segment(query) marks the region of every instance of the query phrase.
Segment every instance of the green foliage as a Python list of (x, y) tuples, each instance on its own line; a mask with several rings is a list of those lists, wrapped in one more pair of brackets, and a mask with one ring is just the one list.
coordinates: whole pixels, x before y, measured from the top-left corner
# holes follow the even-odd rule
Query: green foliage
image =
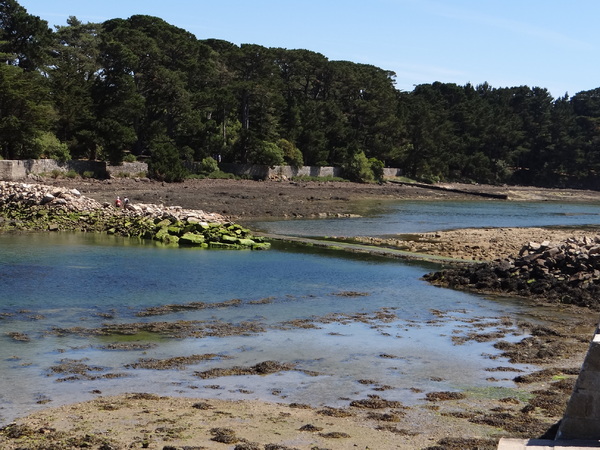
[(283, 150), (276, 144), (271, 142), (259, 141), (253, 147), (249, 153), (248, 158), (249, 161), (254, 164), (265, 165), (272, 167), (283, 164), (284, 158)]
[(384, 163), (376, 158), (369, 158), (368, 161), (371, 170), (376, 181), (380, 182), (383, 180), (384, 172)]
[(177, 147), (170, 142), (158, 142), (153, 145), (152, 150), (152, 154), (148, 165), (149, 175), (157, 180), (169, 182), (182, 182), (188, 174), (182, 163)]
[[(63, 160), (69, 157), (106, 160), (114, 164), (143, 155), (150, 156), (150, 175), (165, 180), (179, 180), (187, 175), (183, 162), (202, 161), (210, 155), (221, 155), (226, 162), (300, 166), (342, 166), (353, 180), (367, 182), (381, 179), (383, 166), (400, 167), (409, 178), (430, 182), (445, 180), (490, 183), (517, 183), (550, 186), (600, 188), (600, 87), (554, 100), (545, 88), (523, 86), (495, 88), (486, 83), (477, 86), (438, 82), (416, 86), (412, 92), (399, 92), (394, 85), (394, 73), (373, 66), (345, 61), (332, 61), (317, 52), (264, 47), (253, 44), (238, 45), (215, 39), (200, 41), (192, 34), (155, 17), (139, 15), (97, 23), (83, 23), (73, 16), (53, 32), (45, 21), (30, 15), (16, 0), (2, 0), (0, 8), (0, 159), (24, 159), (45, 156)], [(223, 176), (216, 170), (205, 169), (206, 176)]]
[(133, 163), (131, 162), (136, 162), (137, 160), (136, 156), (130, 153), (126, 154), (125, 154), (122, 159), (123, 162), (128, 162)]
[(292, 143), (285, 139), (280, 139), (277, 143), (278, 147), (282, 150), (283, 154), (284, 162), (288, 165), (295, 167), (302, 167), (304, 164), (302, 152)]
[(29, 72), (43, 69), (49, 58), (52, 39), (52, 30), (48, 27), (48, 23), (36, 16), (31, 15), (15, 0), (1, 0), (0, 5), (0, 50), (1, 58), (7, 63), (21, 68)]
[(375, 177), (371, 165), (364, 152), (361, 151), (354, 154), (350, 159), (344, 170), (345, 175), (350, 181), (365, 183), (374, 181)]
[(63, 162), (71, 159), (68, 147), (66, 144), (60, 142), (55, 135), (49, 132), (45, 132), (34, 138), (33, 144), (35, 149), (35, 153), (39, 155), (42, 158), (54, 159)]
[(49, 131), (54, 113), (44, 78), (38, 72), (28, 72), (18, 67), (0, 63), (0, 155), (6, 159), (34, 159), (39, 157), (39, 149), (34, 142), (37, 137)]
[(218, 164), (216, 160), (212, 157), (203, 158), (200, 164), (200, 173), (205, 175), (210, 174), (219, 170)]

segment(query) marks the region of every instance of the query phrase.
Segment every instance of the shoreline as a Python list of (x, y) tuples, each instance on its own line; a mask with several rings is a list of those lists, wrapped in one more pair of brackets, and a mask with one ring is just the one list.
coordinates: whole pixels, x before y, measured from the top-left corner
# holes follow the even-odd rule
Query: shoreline
[[(495, 449), (499, 437), (536, 437), (532, 433), (541, 432), (560, 417), (560, 402), (567, 400), (596, 322), (582, 309), (554, 305), (545, 314), (556, 309), (580, 318), (578, 324), (555, 322), (551, 332), (537, 334), (527, 345), (550, 353), (546, 362), (535, 363), (542, 371), (530, 381), (518, 386), (521, 397), (511, 396), (497, 397), (469, 393), (464, 399), (446, 394), (416, 407), (385, 403), (376, 408), (364, 405), (330, 409), (252, 400), (233, 401), (182, 397), (160, 397), (151, 394), (137, 393), (100, 397), (86, 402), (48, 408), (17, 420), (15, 424), (0, 430), (0, 444), (7, 449), (23, 448), (24, 443), (50, 445), (57, 449), (75, 448), (74, 442), (84, 443), (89, 448), (185, 448), (268, 448), (335, 448), (461, 449), (466, 448)], [(326, 214), (347, 214), (349, 203), (358, 199), (383, 200), (398, 199), (400, 191), (351, 185), (348, 195), (340, 195), (339, 186), (316, 182), (314, 186), (283, 185), (277, 182), (223, 183), (184, 183), (175, 187), (158, 183), (130, 180), (111, 183), (93, 182), (80, 189), (86, 197), (95, 185), (92, 199), (110, 201), (114, 192), (133, 192), (134, 202), (148, 201), (156, 196), (175, 201), (186, 198), (188, 208), (200, 209), (206, 196), (219, 197), (231, 214), (235, 204), (244, 219), (264, 212), (264, 197), (285, 200), (280, 208), (272, 205), (272, 217), (286, 217), (290, 208), (296, 208), (298, 217), (310, 217), (317, 207), (323, 214), (325, 204), (333, 205)], [(503, 229), (455, 230), (399, 237), (397, 247), (414, 245), (415, 252), (446, 255), (462, 259), (482, 258), (486, 260), (512, 253), (529, 241), (544, 239), (552, 240), (576, 233), (589, 234), (597, 230), (533, 228)], [(402, 198), (423, 200), (464, 199), (464, 194), (443, 192), (416, 193), (411, 186)], [(579, 197), (561, 192), (543, 192), (545, 201), (563, 196), (569, 201), (581, 201)], [(558, 411), (539, 399), (535, 391), (546, 392), (545, 402), (559, 404)], [(600, 200), (600, 193), (587, 193), (584, 201), (595, 202)], [(560, 353), (559, 347), (568, 341), (571, 345), (567, 356)], [(526, 192), (534, 201), (540, 201), (540, 190)], [(146, 190), (137, 192), (132, 189), (141, 183)], [(525, 351), (514, 345), (515, 356)], [(393, 245), (393, 242), (372, 242), (378, 245)], [(499, 372), (489, 376), (500, 378), (507, 376)], [(510, 414), (512, 422), (500, 418)], [(65, 186), (64, 180), (56, 180), (57, 185)], [(300, 203), (288, 205), (294, 197)]]

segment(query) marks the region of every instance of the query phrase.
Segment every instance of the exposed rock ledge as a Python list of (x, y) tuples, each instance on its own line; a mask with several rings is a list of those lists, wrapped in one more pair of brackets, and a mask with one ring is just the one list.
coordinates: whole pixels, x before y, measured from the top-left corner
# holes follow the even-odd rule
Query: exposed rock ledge
[(507, 293), (521, 296), (544, 299), (545, 301), (589, 307), (597, 310), (600, 309), (600, 236), (593, 237), (569, 238), (561, 242), (530, 242), (521, 249), (519, 255), (497, 260), (489, 263), (475, 264), (428, 274), (424, 278), (434, 284), (453, 288), (474, 290), (489, 293)]
[(8, 182), (0, 182), (0, 230), (58, 231), (63, 230), (104, 232), (125, 236), (156, 240), (168, 245), (189, 245), (205, 247), (266, 249), (270, 245), (261, 238), (251, 236), (250, 231), (232, 222), (226, 217), (218, 214), (186, 209), (176, 206), (169, 207), (151, 204), (130, 204), (125, 208), (118, 208), (108, 203), (100, 203), (84, 196), (76, 189), (35, 184)]

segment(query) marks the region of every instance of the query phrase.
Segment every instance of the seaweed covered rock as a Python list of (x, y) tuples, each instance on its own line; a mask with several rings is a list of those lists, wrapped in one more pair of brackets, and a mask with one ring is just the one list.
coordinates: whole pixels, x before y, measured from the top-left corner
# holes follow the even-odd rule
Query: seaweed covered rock
[(188, 210), (177, 206), (171, 207), (149, 204), (129, 204), (124, 208), (115, 207), (107, 203), (101, 204), (95, 200), (84, 197), (77, 190), (36, 184), (0, 182), (0, 231), (22, 230), (35, 231), (65, 231), (104, 232), (121, 236), (155, 240), (166, 245), (172, 245), (237, 249), (267, 249), (270, 245), (259, 237), (252, 236), (251, 232), (221, 215), (197, 210)]
[(600, 236), (595, 237), (571, 238), (559, 243), (553, 243), (546, 241), (541, 243), (531, 242), (524, 246), (518, 255), (487, 263), (475, 264), (428, 274), (424, 278), (432, 284), (459, 289), (473, 290), (488, 293), (505, 293), (528, 297), (544, 299), (548, 301), (600, 309)]

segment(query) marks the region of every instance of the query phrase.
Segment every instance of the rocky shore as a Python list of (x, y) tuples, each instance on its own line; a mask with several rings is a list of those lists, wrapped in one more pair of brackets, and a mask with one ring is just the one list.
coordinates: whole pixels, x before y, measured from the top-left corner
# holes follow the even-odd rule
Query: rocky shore
[(252, 236), (249, 230), (218, 214), (172, 206), (138, 203), (117, 207), (108, 202), (101, 203), (93, 199), (83, 196), (78, 189), (38, 184), (0, 182), (0, 231), (67, 231), (100, 232), (136, 238), (153, 240), (165, 245), (178, 245), (233, 249), (266, 249), (270, 245), (261, 238)]
[(600, 311), (600, 236), (585, 236), (580, 238), (571, 237), (561, 242), (530, 242), (521, 249), (518, 255), (504, 258), (491, 262), (450, 269), (428, 274), (424, 278), (434, 284), (455, 289), (467, 289), (489, 293), (501, 293), (541, 299), (547, 302), (576, 305)]
[[(452, 339), (458, 346), (470, 341), (492, 341), (512, 363), (535, 364), (539, 370), (515, 376), (508, 367), (498, 366), (490, 371), (490, 380), (514, 378), (516, 389), (450, 395), (456, 392), (426, 392), (426, 404), (409, 407), (386, 401), (381, 390), (344, 408), (312, 408), (307, 405), (270, 402), (167, 398), (139, 392), (110, 398), (102, 395), (92, 401), (44, 410), (0, 429), (0, 446), (7, 449), (78, 448), (104, 449), (151, 448), (162, 450), (208, 448), (252, 449), (381, 448), (418, 449), (495, 449), (499, 436), (539, 437), (561, 417), (596, 322), (590, 311), (594, 304), (580, 303), (590, 308), (575, 307), (557, 296), (562, 305), (541, 306), (531, 322), (517, 324), (526, 336), (521, 340), (482, 327), (477, 318)], [(350, 207), (356, 200), (381, 201), (405, 199), (432, 200), (457, 199), (468, 200), (468, 196), (444, 191), (431, 192), (406, 186), (367, 186), (348, 183), (288, 183), (221, 180), (191, 180), (174, 186), (143, 180), (47, 180), (51, 186), (19, 188), (0, 184), (0, 230), (70, 230), (112, 232), (128, 237), (139, 219), (151, 221), (154, 240), (158, 223), (166, 219), (174, 227), (195, 215), (191, 223), (218, 223), (220, 229), (231, 225), (231, 218), (300, 217), (354, 213)], [(596, 286), (597, 243), (591, 230), (489, 228), (484, 230), (457, 230), (398, 237), (396, 243), (373, 240), (372, 244), (406, 246), (417, 251), (488, 262), (439, 272), (440, 285), (456, 276), (455, 288), (526, 295), (540, 289), (540, 299), (562, 285), (567, 290)], [(600, 201), (599, 193), (511, 188), (476, 187), (506, 193), (510, 199), (533, 200)], [(129, 195), (135, 209), (117, 209), (111, 204), (116, 195)], [(201, 216), (202, 210), (219, 211), (221, 215)], [(503, 285), (514, 285), (517, 291), (500, 291)], [(558, 267), (562, 264), (569, 277), (558, 275)], [(155, 203), (184, 205), (165, 207)], [(545, 326), (535, 325), (538, 318)]]

